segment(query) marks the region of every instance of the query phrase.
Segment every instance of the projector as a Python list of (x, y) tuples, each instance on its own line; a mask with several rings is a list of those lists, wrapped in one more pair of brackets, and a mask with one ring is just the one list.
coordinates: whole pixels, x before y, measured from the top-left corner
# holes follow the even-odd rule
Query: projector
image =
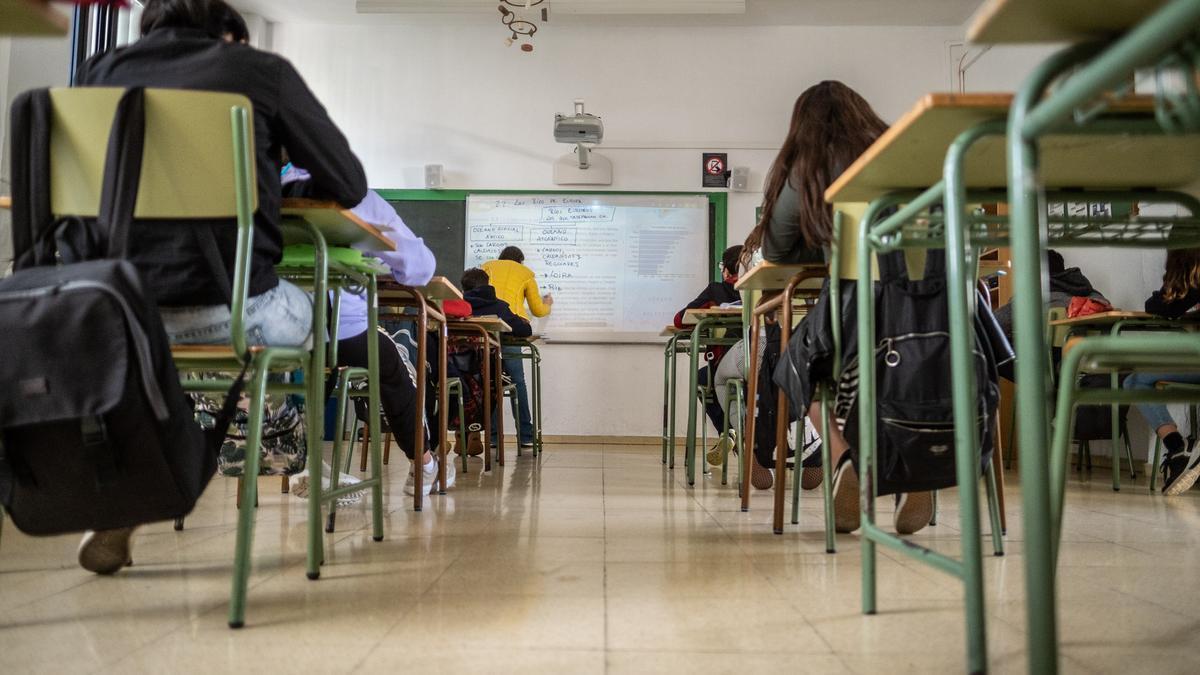
[(598, 144), (602, 142), (604, 132), (601, 118), (591, 114), (584, 112), (584, 100), (575, 100), (575, 115), (555, 114), (554, 135), (556, 142), (571, 144)]

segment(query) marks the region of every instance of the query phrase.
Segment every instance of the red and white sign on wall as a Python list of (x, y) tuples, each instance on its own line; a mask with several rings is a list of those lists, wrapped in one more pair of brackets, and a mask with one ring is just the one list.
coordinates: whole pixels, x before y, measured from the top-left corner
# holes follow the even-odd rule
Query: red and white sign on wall
[(703, 163), (702, 186), (706, 188), (722, 188), (727, 187), (727, 175), (728, 157), (727, 153), (703, 153)]

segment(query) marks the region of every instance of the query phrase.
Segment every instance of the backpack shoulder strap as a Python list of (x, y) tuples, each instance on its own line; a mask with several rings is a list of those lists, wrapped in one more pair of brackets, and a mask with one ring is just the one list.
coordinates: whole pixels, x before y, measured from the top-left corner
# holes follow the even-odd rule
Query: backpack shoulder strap
[(52, 102), (47, 87), (22, 93), (14, 101), (11, 108), (10, 121), (12, 144), (11, 157), (13, 201), (12, 208), (12, 231), (14, 266), (16, 270), (54, 263), (53, 251), (46, 248), (45, 243), (51, 239), (52, 229), (50, 203), (50, 128), (52, 116)]
[(880, 282), (894, 282), (898, 281), (903, 282), (909, 280), (906, 262), (902, 248), (893, 251), (877, 254)]
[(945, 254), (944, 248), (939, 248), (926, 249), (924, 277), (927, 280), (944, 279), (946, 275)]
[(143, 159), (145, 120), (144, 87), (132, 87), (125, 92), (118, 103), (114, 117), (107, 150), (98, 222), (100, 229), (108, 238), (107, 257), (120, 259), (126, 257), (130, 228), (136, 208)]

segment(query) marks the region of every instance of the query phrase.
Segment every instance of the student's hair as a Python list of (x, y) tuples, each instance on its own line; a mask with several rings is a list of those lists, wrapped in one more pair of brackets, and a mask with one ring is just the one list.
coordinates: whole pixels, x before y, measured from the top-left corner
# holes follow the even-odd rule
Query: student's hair
[(1059, 274), (1065, 271), (1065, 262), (1062, 255), (1055, 250), (1051, 249), (1047, 249), (1048, 271), (1051, 276)]
[(461, 279), (462, 291), (470, 291), (480, 287), (489, 285), (490, 281), (487, 273), (483, 270), (479, 268), (472, 268), (465, 271)]
[(739, 263), (742, 254), (743, 246), (740, 244), (727, 248), (722, 257), (722, 266), (725, 272), (732, 276), (737, 276)]
[(1181, 299), (1187, 295), (1189, 290), (1200, 288), (1200, 248), (1169, 250), (1167, 254), (1165, 272), (1163, 279), (1163, 299), (1169, 302)]
[(142, 16), (140, 28), (143, 35), (159, 28), (171, 27), (200, 29), (217, 40), (224, 39), (226, 34), (231, 35), (234, 42), (249, 41), (249, 32), (246, 22), (239, 12), (222, 0), (147, 0)]
[(785, 185), (789, 184), (799, 195), (800, 211), (797, 224), (807, 247), (816, 249), (830, 242), (832, 231), (832, 208), (824, 199), (824, 190), (888, 128), (862, 96), (841, 82), (825, 80), (807, 89), (796, 99), (787, 137), (766, 178), (761, 218), (746, 240), (742, 256), (746, 262), (761, 246), (765, 231), (774, 215), (776, 203)]
[(523, 252), (519, 247), (513, 246), (508, 246), (501, 251), (498, 257), (499, 260), (504, 260), (513, 261), (519, 263), (523, 263), (525, 258)]
[(210, 31), (214, 29), (218, 32), (213, 36), (219, 39), (224, 39), (226, 35), (230, 36), (233, 42), (237, 43), (248, 42), (250, 37), (248, 27), (245, 20), (238, 11), (224, 2), (218, 0), (214, 4), (219, 6), (215, 8), (214, 19)]

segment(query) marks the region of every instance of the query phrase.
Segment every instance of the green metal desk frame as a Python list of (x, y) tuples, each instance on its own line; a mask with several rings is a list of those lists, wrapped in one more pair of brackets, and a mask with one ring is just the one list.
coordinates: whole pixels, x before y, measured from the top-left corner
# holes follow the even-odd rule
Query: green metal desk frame
[[(723, 336), (716, 336), (717, 331), (724, 329), (740, 329), (742, 325), (742, 317), (713, 317), (702, 317), (692, 329), (688, 345), (689, 365), (689, 386), (687, 390), (689, 398), (687, 439), (686, 439), (685, 462), (688, 486), (694, 486), (696, 473), (697, 407), (703, 405), (703, 400), (692, 399), (700, 390), (698, 386), (698, 370), (700, 366), (700, 357), (709, 346), (730, 346), (741, 340), (741, 331)], [(711, 387), (713, 378), (710, 376), (705, 395)]]
[[(1040, 227), (1038, 138), (1072, 121), (1074, 115), (1104, 92), (1120, 87), (1140, 68), (1175, 59), (1177, 48), (1190, 44), (1200, 23), (1200, 0), (1173, 0), (1114, 42), (1102, 45), (1084, 44), (1065, 49), (1044, 62), (1025, 80), (1010, 110), (1007, 125), (1010, 221), (1014, 285), (1015, 348), (1022, 358), (1017, 361), (1018, 405), (1024, 531), (1026, 539), (1026, 574), (1028, 661), (1030, 672), (1056, 673), (1058, 662), (1050, 477), (1042, 452), (1048, 443), (1048, 414), (1045, 406), (1047, 357), (1040, 345), (1044, 335), (1043, 250), (1046, 235)], [(1196, 131), (1195, 101), (1162, 100), (1158, 117), (1168, 131)], [(1078, 69), (1051, 92), (1049, 87), (1069, 70)], [(1193, 61), (1185, 79), (1192, 80)]]
[(671, 335), (666, 343), (664, 355), (664, 395), (662, 449), (662, 463), (667, 464), (669, 469), (675, 469), (675, 447), (676, 443), (675, 430), (677, 372), (674, 359), (679, 355), (688, 354), (690, 350), (691, 332), (681, 331)]
[[(505, 358), (510, 358), (530, 361), (532, 378), (531, 415), (534, 426), (534, 438), (533, 453), (534, 457), (539, 457), (543, 450), (541, 363), (540, 351), (534, 340), (509, 336), (502, 336), (501, 343), (502, 347), (516, 347), (520, 349), (520, 353), (508, 353)], [(522, 452), (518, 437), (518, 457)]]

